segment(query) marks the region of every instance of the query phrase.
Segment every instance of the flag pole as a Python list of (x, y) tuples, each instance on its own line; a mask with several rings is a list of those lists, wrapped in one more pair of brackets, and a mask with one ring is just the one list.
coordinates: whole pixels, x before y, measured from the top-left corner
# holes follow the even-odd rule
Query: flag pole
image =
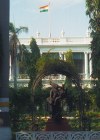
[(48, 5), (46, 5), (39, 7), (41, 13), (42, 12), (47, 12), (48, 10), (48, 24), (49, 28), (48, 26), (49, 30), (49, 38), (51, 38), (51, 16), (50, 7), (51, 5), (50, 0), (49, 0)]
[(51, 6), (50, 8), (51, 5), (50, 0), (49, 1), (49, 5), (48, 3), (49, 9), (49, 38), (51, 38), (51, 14), (50, 10)]

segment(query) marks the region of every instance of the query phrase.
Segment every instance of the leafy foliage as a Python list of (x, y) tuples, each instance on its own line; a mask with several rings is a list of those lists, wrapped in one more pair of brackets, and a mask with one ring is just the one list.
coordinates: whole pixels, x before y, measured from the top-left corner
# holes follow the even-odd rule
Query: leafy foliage
[(98, 107), (100, 107), (99, 98), (100, 100), (100, 0), (86, 0), (87, 10), (87, 16), (88, 14), (90, 19), (89, 23), (90, 21), (91, 34), (92, 38), (93, 38), (91, 43), (92, 57), (91, 56), (92, 62), (93, 70), (92, 74), (93, 78), (97, 78), (95, 83), (96, 87), (95, 88), (96, 102)]
[(91, 33), (92, 39), (93, 37), (91, 44), (92, 56), (91, 58), (93, 62), (93, 72), (92, 76), (95, 78), (99, 78), (100, 80), (100, 0), (91, 0), (93, 1), (89, 0), (86, 0), (87, 11), (86, 12), (90, 19), (89, 24), (90, 22)]
[(23, 45), (20, 45), (21, 50), (19, 51), (22, 52), (18, 54), (17, 57), (20, 70), (20, 74), (21, 73), (24, 74), (22, 73), (26, 74), (27, 72), (26, 61), (26, 57), (28, 54), (29, 53), (25, 45), (21, 44)]
[[(38, 73), (38, 74), (33, 85), (33, 88), (35, 88), (40, 80), (42, 78), (48, 75), (53, 74), (62, 74), (66, 76), (74, 82), (76, 82), (79, 86), (80, 79), (77, 73), (77, 72), (74, 67), (70, 62), (66, 62), (62, 60), (49, 58), (48, 56), (44, 56), (46, 57), (41, 57), (38, 61), (36, 65), (36, 66)], [(41, 64), (43, 65), (40, 65)]]
[(57, 60), (58, 60), (60, 59), (55, 59), (49, 56), (49, 51), (47, 54), (40, 57), (37, 62), (36, 65), (37, 72), (39, 73), (43, 71), (45, 69), (46, 65), (50, 65), (48, 64), (55, 62), (56, 64)]
[(9, 23), (9, 34), (10, 42), (9, 40), (10, 50), (11, 61), (13, 72), (14, 70), (13, 76), (14, 74), (14, 87), (17, 88), (17, 79), (16, 81), (17, 77), (16, 71), (17, 57), (17, 51), (19, 48), (19, 52), (22, 56), (21, 51), (22, 53), (21, 49), (20, 44), (18, 37), (18, 34), (22, 32), (27, 32), (28, 30), (28, 28), (26, 27), (22, 27), (16, 28), (13, 23)]
[(93, 77), (95, 78), (99, 78), (100, 80), (100, 32), (99, 34), (95, 33), (92, 41), (91, 47), (92, 51), (92, 55), (93, 67)]
[[(11, 56), (12, 60), (11, 58), (12, 62), (11, 60), (12, 64), (16, 56), (16, 55), (17, 51), (16, 53), (17, 49), (17, 44), (19, 47), (20, 43), (18, 37), (19, 34), (23, 32), (28, 32), (28, 28), (26, 27), (22, 27), (16, 28), (13, 23), (9, 23), (9, 28), (10, 42), (10, 52)], [(20, 49), (21, 49), (21, 48), (20, 47)]]
[(74, 64), (73, 55), (72, 54), (72, 50), (70, 50), (65, 53), (66, 62), (71, 63), (73, 66)]
[(31, 104), (30, 95), (31, 97), (30, 90), (26, 88), (18, 89), (18, 90), (11, 88), (10, 88), (9, 94), (10, 96), (10, 114), (11, 126), (13, 130), (19, 130), (20, 126), (18, 123), (26, 116), (24, 115), (28, 113), (32, 110), (30, 108)]
[(95, 94), (95, 101), (98, 108), (100, 109), (100, 82), (96, 81), (96, 86), (94, 86), (93, 90)]
[[(44, 113), (47, 114), (46, 109), (45, 111), (46, 107), (46, 98), (48, 97), (48, 93), (49, 91), (42, 90), (42, 91), (38, 89), (36, 92), (35, 96), (33, 97), (35, 98), (34, 101), (34, 108), (33, 107), (33, 103), (31, 99), (31, 90), (28, 88), (21, 88), (17, 90), (12, 88), (11, 87), (9, 91), (10, 99), (10, 112), (11, 128), (14, 130), (12, 131), (27, 130), (31, 130), (32, 123), (32, 109), (34, 109), (33, 111), (34, 111), (34, 115), (37, 116), (44, 115)], [(35, 121), (34, 123), (36, 123)]]
[(24, 48), (24, 51), (23, 64), (26, 69), (26, 71), (30, 79), (29, 86), (30, 87), (32, 87), (32, 84), (37, 74), (36, 64), (38, 60), (40, 57), (40, 51), (37, 44), (35, 39), (33, 38), (32, 37), (30, 44), (30, 48), (31, 52), (30, 52)]

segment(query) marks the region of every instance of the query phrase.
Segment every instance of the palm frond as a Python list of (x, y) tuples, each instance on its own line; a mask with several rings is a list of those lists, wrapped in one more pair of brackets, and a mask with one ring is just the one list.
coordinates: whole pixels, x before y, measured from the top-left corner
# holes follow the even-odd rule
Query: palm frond
[(16, 34), (19, 34), (23, 32), (27, 33), (28, 32), (28, 28), (26, 27), (19, 27), (21, 28), (16, 28)]
[(9, 23), (9, 32), (11, 33), (15, 33), (15, 27), (13, 23)]

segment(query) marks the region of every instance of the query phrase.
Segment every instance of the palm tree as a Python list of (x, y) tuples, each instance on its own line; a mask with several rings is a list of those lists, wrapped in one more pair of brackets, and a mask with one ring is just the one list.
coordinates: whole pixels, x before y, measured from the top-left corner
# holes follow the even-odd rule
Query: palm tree
[(11, 64), (11, 70), (13, 66), (14, 83), (14, 88), (17, 88), (17, 75), (16, 71), (17, 57), (17, 51), (18, 49), (20, 53), (21, 52), (21, 48), (19, 38), (18, 40), (18, 35), (22, 32), (28, 32), (28, 28), (26, 27), (22, 27), (16, 28), (13, 23), (9, 23), (9, 29), (10, 43), (10, 50)]

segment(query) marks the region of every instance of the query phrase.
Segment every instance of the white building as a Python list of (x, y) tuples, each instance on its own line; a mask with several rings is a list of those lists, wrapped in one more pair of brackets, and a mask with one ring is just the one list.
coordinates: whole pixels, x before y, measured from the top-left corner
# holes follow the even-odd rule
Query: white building
[[(59, 58), (64, 60), (65, 59), (64, 54), (67, 51), (71, 50), (73, 52), (73, 56), (74, 62), (78, 71), (78, 72), (81, 76), (83, 80), (87, 81), (91, 79), (92, 67), (92, 63), (90, 57), (91, 59), (91, 49), (90, 51), (91, 38), (87, 36), (88, 37), (64, 37), (64, 36), (63, 32), (60, 38), (41, 38), (39, 37), (39, 33), (37, 33), (37, 38), (35, 38), (38, 46), (40, 49), (40, 51), (41, 55), (48, 52), (50, 50), (51, 50), (50, 53), (57, 57), (59, 57)], [(21, 38), (20, 41), (20, 43), (25, 45), (28, 49), (31, 39), (32, 38)], [(17, 69), (17, 74), (19, 80), (20, 77), (20, 71), (18, 67)], [(63, 76), (58, 77), (61, 79), (63, 79)], [(10, 79), (12, 79), (11, 76)]]

